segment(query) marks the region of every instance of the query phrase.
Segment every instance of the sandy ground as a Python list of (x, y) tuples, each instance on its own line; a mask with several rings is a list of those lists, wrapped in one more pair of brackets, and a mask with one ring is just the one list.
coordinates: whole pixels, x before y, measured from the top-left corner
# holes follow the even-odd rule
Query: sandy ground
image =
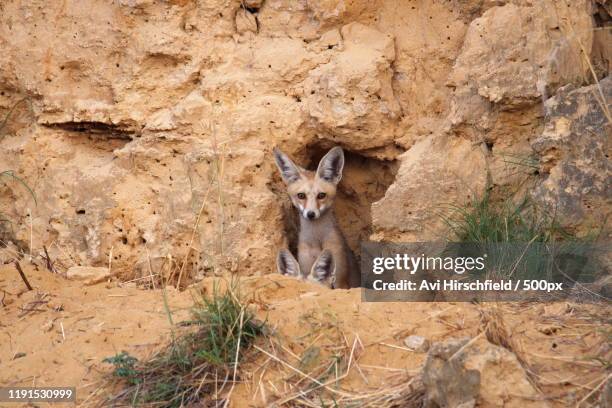
[[(424, 336), (433, 342), (452, 338), (477, 336), (481, 327), (479, 306), (465, 303), (363, 303), (359, 290), (330, 290), (277, 275), (245, 279), (243, 288), (259, 318), (266, 320), (273, 334), (275, 347), (267, 339), (257, 343), (259, 349), (273, 351), (274, 358), (254, 348), (243, 368), (242, 381), (233, 391), (230, 405), (236, 407), (265, 406), (280, 397), (287, 397), (296, 391), (301, 378), (289, 365), (307, 373), (336, 354), (352, 359), (351, 371), (336, 373), (342, 379), (337, 383), (345, 393), (360, 393), (378, 390), (406, 380), (418, 372), (427, 354), (412, 352), (404, 347), (402, 339), (411, 334)], [(0, 385), (77, 386), (78, 406), (86, 406), (91, 393), (100, 389), (111, 367), (101, 361), (124, 350), (137, 357), (144, 357), (168, 341), (170, 325), (165, 309), (162, 290), (142, 290), (131, 284), (108, 282), (86, 287), (82, 282), (67, 280), (42, 268), (24, 265), (24, 270), (35, 290), (28, 292), (13, 265), (0, 266)], [(556, 303), (552, 304), (509, 304), (484, 306), (498, 308), (511, 335), (534, 372), (544, 395), (553, 406), (574, 406), (607, 377), (605, 366), (610, 360), (610, 308), (601, 306)], [(175, 322), (187, 318), (193, 300), (191, 291), (178, 292), (168, 288), (167, 299)], [(198, 285), (210, 288), (213, 281), (209, 279)]]

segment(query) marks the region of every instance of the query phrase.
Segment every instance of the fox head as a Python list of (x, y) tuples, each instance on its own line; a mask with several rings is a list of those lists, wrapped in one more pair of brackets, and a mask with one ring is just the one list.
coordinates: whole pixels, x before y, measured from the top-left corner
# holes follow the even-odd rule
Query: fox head
[(287, 249), (281, 249), (278, 254), (277, 259), (277, 269), (280, 274), (291, 276), (323, 285), (333, 289), (335, 282), (335, 264), (332, 253), (328, 250), (323, 250), (314, 263), (309, 274), (305, 276), (300, 270), (299, 263)]
[(334, 147), (320, 160), (316, 172), (309, 171), (297, 165), (285, 154), (278, 149), (274, 148), (274, 156), (276, 164), (286, 185), (293, 205), (298, 209), (301, 216), (307, 220), (316, 220), (332, 206), (337, 190), (337, 186), (341, 179), (344, 162), (343, 150), (339, 147)]

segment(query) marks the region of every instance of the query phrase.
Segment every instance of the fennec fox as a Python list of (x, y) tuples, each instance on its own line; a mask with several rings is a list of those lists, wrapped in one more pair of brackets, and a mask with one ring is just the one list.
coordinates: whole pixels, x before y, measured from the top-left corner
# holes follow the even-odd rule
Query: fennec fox
[(278, 149), (274, 148), (274, 157), (293, 204), (298, 209), (300, 216), (300, 227), (298, 245), (298, 261), (301, 274), (305, 277), (311, 273), (315, 262), (325, 250), (330, 252), (334, 265), (333, 288), (348, 288), (360, 286), (360, 273), (354, 257), (345, 240), (336, 220), (333, 209), (333, 203), (337, 190), (337, 186), (341, 179), (344, 162), (343, 150), (339, 147), (333, 147), (321, 160), (315, 173), (294, 164), (292, 160)]
[(279, 273), (283, 275), (287, 275), (317, 283), (332, 288), (334, 287), (335, 271), (335, 263), (332, 255), (329, 250), (323, 250), (313, 264), (310, 272), (306, 277), (303, 273), (302, 275), (299, 263), (287, 249), (281, 249), (277, 257), (277, 268)]

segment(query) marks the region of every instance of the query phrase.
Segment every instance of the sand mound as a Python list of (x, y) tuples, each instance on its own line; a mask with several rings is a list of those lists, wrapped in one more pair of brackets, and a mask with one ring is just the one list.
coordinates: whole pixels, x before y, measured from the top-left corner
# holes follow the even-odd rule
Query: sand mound
[[(428, 354), (412, 351), (403, 344), (408, 335), (422, 335), (433, 344), (454, 339), (481, 337), (488, 310), (494, 310), (530, 372), (543, 400), (554, 406), (574, 405), (593, 391), (607, 378), (605, 363), (610, 357), (607, 340), (609, 308), (568, 303), (475, 305), (464, 303), (362, 303), (360, 290), (330, 290), (278, 275), (243, 278), (242, 289), (258, 317), (268, 322), (270, 336), (257, 342), (243, 368), (241, 381), (232, 392), (231, 405), (236, 407), (265, 406), (283, 401), (290, 405), (305, 405), (308, 398), (362, 403), (383, 390), (397, 389), (419, 376)], [(34, 289), (28, 292), (13, 265), (5, 265), (0, 270), (1, 325), (0, 342), (0, 383), (5, 385), (76, 386), (79, 405), (90, 405), (88, 397), (102, 386), (111, 368), (101, 360), (123, 350), (142, 359), (167, 342), (170, 326), (164, 306), (162, 290), (142, 290), (131, 284), (108, 282), (85, 287), (82, 282), (67, 280), (39, 267), (24, 266), (24, 271)], [(167, 298), (175, 323), (187, 319), (194, 291), (211, 292), (215, 280), (208, 279), (182, 293), (167, 287)], [(301, 397), (297, 392), (312, 388), (314, 377), (327, 382)], [(509, 394), (508, 400), (520, 397)]]

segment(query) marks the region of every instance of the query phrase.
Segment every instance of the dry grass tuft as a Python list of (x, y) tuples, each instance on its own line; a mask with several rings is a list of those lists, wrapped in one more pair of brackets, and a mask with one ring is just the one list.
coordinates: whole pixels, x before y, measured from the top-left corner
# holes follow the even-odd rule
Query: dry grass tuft
[(103, 360), (115, 366), (106, 389), (120, 390), (108, 398), (100, 396), (96, 402), (101, 406), (125, 406), (178, 407), (196, 403), (200, 406), (225, 406), (228, 402), (235, 383), (240, 380), (239, 364), (257, 336), (262, 334), (263, 324), (257, 322), (245, 304), (239, 299), (237, 285), (233, 285), (223, 293), (215, 290), (211, 298), (203, 298), (197, 302), (193, 310), (193, 320), (180, 324), (181, 328), (172, 333), (172, 340), (170, 344), (144, 361), (139, 361), (125, 352)]
[[(305, 336), (299, 339), (299, 344), (295, 343), (287, 344), (279, 338), (268, 338), (268, 344), (263, 347), (254, 346), (267, 360), (251, 373), (253, 394), (252, 398), (270, 407), (404, 407), (421, 407), (424, 399), (424, 388), (419, 375), (414, 376), (404, 372), (395, 372), (384, 381), (384, 386), (371, 386), (358, 361), (366, 348), (357, 334), (348, 337), (334, 317), (329, 315), (317, 316), (311, 314), (303, 316), (303, 325), (310, 327)], [(271, 379), (266, 377), (266, 373), (274, 373)], [(350, 389), (345, 385), (346, 381), (351, 383)], [(359, 391), (353, 391), (358, 383)]]
[(397, 383), (397, 385), (386, 387), (370, 395), (360, 396), (360, 402), (354, 406), (373, 408), (419, 408), (424, 406), (425, 394), (425, 388), (419, 375), (411, 378), (405, 378)]

